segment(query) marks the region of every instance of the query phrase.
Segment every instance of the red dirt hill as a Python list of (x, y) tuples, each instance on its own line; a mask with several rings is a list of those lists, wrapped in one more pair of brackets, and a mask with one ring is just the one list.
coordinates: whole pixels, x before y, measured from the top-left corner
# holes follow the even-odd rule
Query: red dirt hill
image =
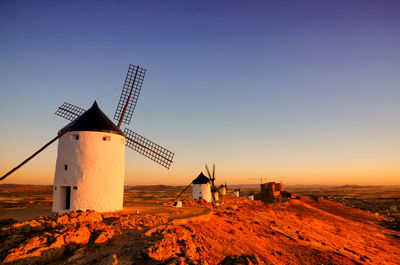
[(7, 264), (400, 264), (400, 232), (386, 229), (380, 225), (383, 219), (379, 216), (324, 200), (315, 201), (305, 196), (298, 200), (270, 204), (224, 195), (224, 204), (217, 206), (203, 202), (198, 203), (192, 200), (184, 201), (184, 205), (207, 207), (211, 210), (210, 214), (187, 219), (167, 220), (166, 216), (119, 213), (100, 214), (95, 212), (70, 213), (62, 215), (53, 215), (3, 228), (0, 233), (0, 258)]

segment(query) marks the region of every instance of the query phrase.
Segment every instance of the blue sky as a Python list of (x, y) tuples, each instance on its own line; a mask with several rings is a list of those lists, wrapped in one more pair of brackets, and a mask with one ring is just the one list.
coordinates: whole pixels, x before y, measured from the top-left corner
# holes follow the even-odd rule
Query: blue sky
[[(127, 151), (126, 184), (180, 184), (188, 182), (202, 170), (205, 163), (216, 163), (220, 180), (237, 184), (250, 182), (249, 178), (265, 177), (291, 184), (400, 184), (400, 127), (399, 123), (400, 73), (400, 4), (396, 1), (197, 1), (84, 1), (1, 1), (0, 6), (0, 122), (2, 129), (0, 144), (0, 169), (5, 172), (53, 137), (67, 122), (52, 113), (65, 101), (87, 109), (96, 98), (100, 107), (109, 117), (113, 116), (129, 63), (142, 65), (148, 70), (136, 110), (129, 128), (153, 140), (176, 153), (175, 163), (169, 172), (132, 151)], [(9, 183), (52, 183), (56, 152), (56, 144), (8, 179)]]

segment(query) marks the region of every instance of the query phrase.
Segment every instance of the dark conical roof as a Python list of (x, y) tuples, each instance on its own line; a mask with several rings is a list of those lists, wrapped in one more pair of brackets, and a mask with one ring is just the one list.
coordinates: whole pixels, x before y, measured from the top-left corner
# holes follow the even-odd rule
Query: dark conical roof
[(122, 131), (102, 112), (98, 106), (96, 100), (90, 109), (86, 111), (80, 116), (68, 124), (58, 132), (59, 134), (69, 129), (72, 131), (93, 131), (113, 133), (124, 135)]
[(207, 177), (201, 172), (197, 178), (193, 180), (193, 184), (206, 184), (210, 182), (210, 179)]

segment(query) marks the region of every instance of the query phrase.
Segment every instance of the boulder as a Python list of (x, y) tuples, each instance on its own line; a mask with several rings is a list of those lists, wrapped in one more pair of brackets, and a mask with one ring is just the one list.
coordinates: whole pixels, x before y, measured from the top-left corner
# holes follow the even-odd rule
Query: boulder
[(256, 265), (260, 264), (260, 262), (258, 258), (254, 255), (243, 254), (241, 255), (229, 255), (224, 258), (218, 265)]
[(99, 244), (107, 242), (112, 238), (113, 238), (115, 234), (114, 230), (104, 230), (106, 231), (101, 231), (101, 232), (97, 238), (96, 238), (94, 242), (95, 244)]
[(85, 256), (85, 248), (82, 247), (82, 248), (77, 249), (74, 253), (68, 260), (68, 262), (74, 262), (80, 259)]
[(79, 244), (87, 244), (89, 241), (91, 234), (89, 230), (89, 229), (85, 226), (73, 231), (67, 232), (64, 236), (64, 240), (66, 244), (74, 243)]

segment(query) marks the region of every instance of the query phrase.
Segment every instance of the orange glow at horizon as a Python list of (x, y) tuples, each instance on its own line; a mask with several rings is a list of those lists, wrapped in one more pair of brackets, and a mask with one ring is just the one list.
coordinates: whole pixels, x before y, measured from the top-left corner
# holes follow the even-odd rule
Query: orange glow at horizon
[[(275, 167), (269, 169), (265, 166), (259, 165), (249, 162), (239, 165), (236, 163), (229, 164), (226, 160), (216, 164), (216, 182), (221, 184), (226, 182), (231, 185), (250, 184), (258, 184), (260, 176), (266, 181), (282, 181), (286, 185), (311, 185), (315, 184), (324, 185), (343, 185), (347, 184), (368, 185), (400, 185), (399, 173), (400, 171), (400, 164), (395, 161), (379, 161), (379, 163), (360, 164), (351, 162), (339, 164), (332, 163), (328, 164), (319, 164), (315, 162), (311, 164), (292, 163), (290, 167), (283, 164), (275, 164)], [(141, 160), (140, 166), (135, 166), (131, 163), (127, 163), (125, 174), (125, 185), (179, 185), (181, 186), (189, 184), (201, 171), (205, 172), (204, 165), (200, 163), (178, 168), (179, 164), (177, 165), (172, 164), (171, 170), (167, 170), (155, 164), (151, 161), (147, 161), (136, 157), (136, 161)], [(50, 159), (50, 162), (45, 162), (43, 157), (27, 164), (10, 176), (4, 181), (0, 183), (53, 185), (55, 159)], [(4, 161), (0, 164), (1, 174), (5, 173), (16, 165), (8, 162), (8, 168)]]
[[(216, 182), (231, 185), (258, 184), (260, 176), (269, 181), (282, 181), (286, 185), (306, 184), (339, 185), (400, 185), (400, 67), (399, 2), (387, 3), (382, 1), (366, 4), (349, 1), (333, 1), (329, 4), (297, 2), (289, 5), (276, 1), (262, 1), (249, 5), (242, 2), (212, 5), (203, 1), (188, 1), (159, 5), (149, 1), (126, 1), (126, 5), (106, 4), (98, 0), (96, 14), (90, 15), (92, 5), (72, 5), (65, 1), (53, 1), (52, 5), (27, 4), (28, 1), (3, 1), (1, 5), (0, 28), (5, 41), (0, 41), (0, 176), (12, 169), (54, 137), (69, 121), (53, 114), (64, 101), (87, 110), (96, 101), (102, 112), (116, 124), (114, 119), (129, 64), (142, 65), (147, 72), (135, 106), (131, 122), (121, 127), (130, 129), (174, 153), (174, 160), (169, 171), (127, 147), (125, 158), (125, 185), (188, 185), (208, 165), (216, 164)], [(53, 144), (1, 183), (52, 184), (57, 156), (57, 142)], [(146, 26), (132, 26), (133, 19)]]

